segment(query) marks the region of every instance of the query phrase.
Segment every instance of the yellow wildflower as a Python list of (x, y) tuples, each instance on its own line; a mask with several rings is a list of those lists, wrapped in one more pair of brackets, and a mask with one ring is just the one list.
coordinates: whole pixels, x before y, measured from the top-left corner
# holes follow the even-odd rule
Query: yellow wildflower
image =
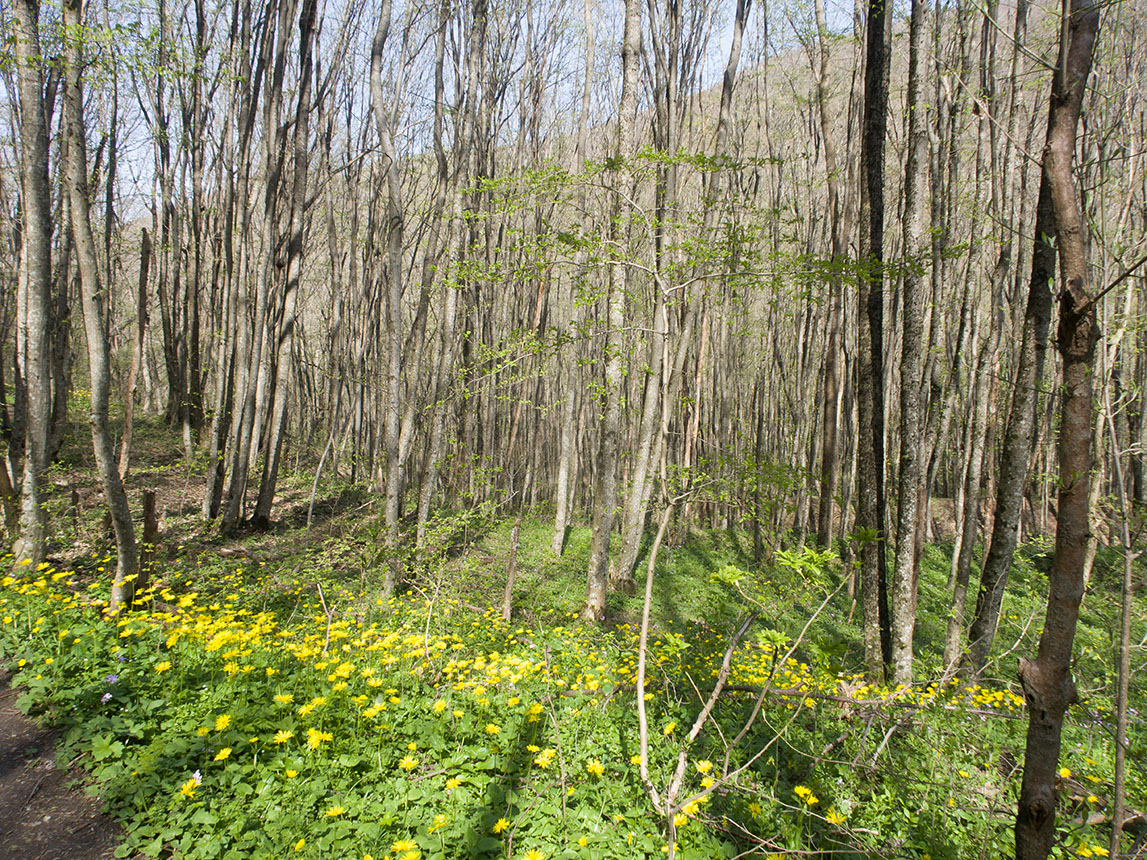
[(294, 732), (289, 730), (278, 730), (273, 738), (274, 743), (279, 744), (283, 744), (289, 741), (294, 736)]
[(225, 747), (218, 752), (214, 758), (214, 761), (219, 762), (224, 761), (231, 755), (232, 748), (228, 747)]
[(510, 822), (505, 818), (499, 818), (497, 822), (493, 825), (492, 830), (494, 834), (500, 834), (510, 826)]
[(307, 743), (308, 748), (313, 750), (318, 748), (324, 741), (333, 741), (333, 734), (317, 730), (313, 728), (308, 728), (307, 733), (308, 738)]
[(215, 721), (215, 732), (221, 732), (228, 728), (233, 720), (230, 714), (224, 714), (217, 717)]
[(346, 811), (344, 807), (340, 805), (335, 805), (326, 810), (325, 815), (328, 817), (337, 817), (341, 815)]
[(586, 771), (593, 776), (600, 777), (604, 774), (604, 767), (601, 761), (594, 759), (592, 759), (586, 763)]

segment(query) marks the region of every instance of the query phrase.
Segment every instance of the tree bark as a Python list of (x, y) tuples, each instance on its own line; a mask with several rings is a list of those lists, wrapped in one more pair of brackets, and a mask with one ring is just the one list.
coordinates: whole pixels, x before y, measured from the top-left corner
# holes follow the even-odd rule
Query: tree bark
[(1089, 521), (1087, 505), (1091, 466), (1093, 371), (1096, 344), (1100, 335), (1095, 305), (1088, 294), (1087, 227), (1083, 220), (1073, 175), (1076, 129), (1098, 30), (1100, 7), (1091, 0), (1064, 0), (1060, 49), (1052, 91), (1052, 113), (1043, 157), (1044, 173), (1051, 193), (1062, 282), (1058, 298), (1060, 317), (1056, 341), (1063, 363), (1063, 390), (1058, 451), (1060, 472), (1055, 553), (1050, 573), (1047, 613), (1035, 661), (1021, 660), (1019, 674), (1030, 715), (1023, 775), (1015, 828), (1016, 860), (1042, 860), (1049, 855), (1055, 838), (1056, 778), (1064, 713), (1078, 695), (1070, 673), (1073, 642), (1083, 590), (1083, 565)]

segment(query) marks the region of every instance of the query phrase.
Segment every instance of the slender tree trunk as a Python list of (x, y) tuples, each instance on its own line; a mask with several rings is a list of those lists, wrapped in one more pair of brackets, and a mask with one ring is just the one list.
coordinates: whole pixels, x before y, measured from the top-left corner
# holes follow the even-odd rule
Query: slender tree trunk
[[(616, 517), (617, 491), (617, 468), (623, 374), (621, 329), (624, 324), (624, 305), (627, 287), (628, 267), (621, 261), (610, 264), (606, 327), (604, 398), (602, 419), (600, 423), (594, 492), (593, 529), (588, 567), (586, 600), (581, 613), (583, 619), (597, 621), (604, 620), (609, 560), (610, 539)], [(621, 183), (630, 172), (624, 164), (632, 157), (641, 33), (641, 8), (639, 0), (626, 0), (622, 58), (623, 82), (618, 114), (618, 131), (615, 157), (622, 167), (613, 181)], [(622, 193), (614, 196), (611, 238), (618, 242), (622, 234), (621, 225), (628, 207), (621, 202)]]
[(1095, 305), (1088, 294), (1087, 227), (1082, 217), (1073, 175), (1076, 129), (1098, 30), (1100, 7), (1091, 0), (1064, 0), (1059, 59), (1052, 90), (1052, 111), (1044, 157), (1044, 175), (1050, 188), (1055, 219), (1061, 281), (1057, 346), (1063, 360), (1063, 391), (1058, 449), (1060, 474), (1055, 552), (1049, 577), (1048, 609), (1035, 661), (1021, 660), (1019, 673), (1029, 713), (1025, 761), (1015, 829), (1016, 860), (1044, 860), (1055, 842), (1056, 774), (1060, 750), (1063, 716), (1078, 695), (1070, 673), (1073, 643), (1083, 589), (1083, 564), (1089, 521), (1087, 506), (1091, 466), (1092, 406), (1092, 378), (1096, 344), (1100, 335)]
[(131, 607), (138, 567), (138, 553), (129, 505), (117, 465), (108, 420), (110, 369), (98, 256), (90, 221), (90, 207), (81, 79), (82, 60), (82, 0), (68, 0), (64, 7), (63, 17), (67, 38), (67, 60), (65, 74), (64, 98), (67, 145), (66, 179), (81, 288), (84, 323), (87, 340), (90, 375), (90, 422), (95, 459), (113, 524), (117, 553), (117, 565), (108, 607), (110, 613)]
[(143, 228), (141, 236), (139, 275), (136, 299), (136, 323), (133, 341), (132, 356), (124, 397), (124, 420), (119, 459), (119, 473), (122, 480), (129, 473), (134, 424), (135, 402), (145, 346), (147, 323), (147, 289), (149, 278), (151, 251), (151, 240), (147, 230)]
[(908, 150), (904, 173), (902, 324), (899, 487), (895, 559), (891, 593), (892, 683), (911, 684), (916, 600), (916, 535), (920, 496), (919, 488), (923, 478), (922, 439), (924, 422), (922, 396), (924, 357), (924, 311), (926, 292), (922, 268), (924, 253), (925, 176), (928, 146), (924, 96), (924, 41), (927, 9), (926, 0), (913, 0), (910, 27), (908, 102)]
[(847, 227), (841, 191), (841, 172), (838, 164), (828, 92), (830, 34), (828, 30), (823, 0), (816, 0), (815, 7), (819, 53), (819, 65), (814, 67), (816, 79), (816, 94), (825, 164), (830, 224), (831, 248), (828, 289), (829, 297), (827, 314), (822, 405), (820, 482), (817, 519), (817, 543), (822, 549), (831, 546), (833, 514), (839, 470), (838, 455), (841, 389), (840, 368), (843, 357), (842, 329), (845, 253), (847, 238)]
[(16, 562), (27, 562), (34, 568), (46, 555), (47, 515), (44, 507), (42, 476), (47, 467), (52, 415), (52, 382), (50, 350), (52, 318), (50, 293), (51, 277), (51, 233), (47, 122), (43, 102), (43, 58), (39, 37), (39, 3), (35, 0), (14, 0), (12, 11), (15, 23), (15, 48), (20, 109), (21, 179), (23, 209), (20, 288), (23, 294), (17, 337), (17, 362), (25, 387), (25, 449), (21, 505), (20, 536), (13, 549)]
[[(1035, 436), (1039, 387), (1042, 378), (1050, 325), (1052, 302), (1050, 284), (1055, 272), (1055, 225), (1050, 189), (1045, 175), (1041, 180), (1036, 210), (1031, 268), (1016, 375), (1009, 416), (1003, 439), (994, 518), (989, 550), (982, 569), (975, 613), (969, 632), (969, 661), (973, 671), (978, 675), (986, 664), (997, 627), (1007, 580), (1019, 533), (1026, 484)], [(1017, 9), (1016, 42), (1022, 41), (1023, 22), (1027, 9), (1026, 0), (1020, 0)], [(1052, 112), (1058, 110), (1053, 99)]]
[(872, 679), (881, 679), (892, 655), (886, 582), (885, 539), (884, 452), (883, 282), (884, 182), (883, 162), (888, 93), (888, 70), (886, 40), (887, 14), (885, 0), (869, 0), (866, 34), (865, 91), (861, 136), (861, 224), (858, 331), (859, 352), (857, 390), (859, 410), (858, 473), (859, 506), (856, 525), (864, 532), (860, 550), (866, 670)]

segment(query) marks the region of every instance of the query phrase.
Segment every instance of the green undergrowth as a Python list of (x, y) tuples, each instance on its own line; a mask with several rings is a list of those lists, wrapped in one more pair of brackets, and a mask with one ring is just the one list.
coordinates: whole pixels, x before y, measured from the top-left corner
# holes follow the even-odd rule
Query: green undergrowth
[[(1038, 605), (1039, 559), (1019, 565), (1005, 614), (995, 683), (873, 688), (856, 675), (859, 610), (848, 596), (839, 559), (799, 547), (776, 551), (769, 566), (756, 571), (734, 534), (701, 532), (666, 547), (658, 558), (646, 684), (648, 784), (643, 784), (636, 689), (639, 600), (616, 596), (605, 630), (577, 622), (588, 532), (572, 529), (562, 559), (552, 557), (545, 521), (522, 520), (512, 622), (486, 606), (501, 604), (513, 523), (487, 518), (464, 523), (467, 534), (415, 572), (411, 589), (396, 599), (379, 598), (367, 530), (316, 550), (311, 566), (290, 555), (271, 561), (225, 561), (207, 552), (174, 553), (157, 572), (149, 604), (116, 619), (103, 618), (111, 558), (90, 556), (65, 569), (15, 569), (0, 585), (0, 653), (21, 692), (19, 704), (62, 730), (61, 758), (83, 762), (111, 813), (126, 826), (122, 856), (197, 858), (442, 858), (625, 858), (666, 856), (674, 839), (678, 857), (793, 856), (955, 858), (1008, 855), (1026, 724), (1017, 690), (1006, 678), (1007, 648), (1027, 654), (1038, 627), (1025, 614)], [(1058, 856), (1102, 856), (1112, 775), (1109, 627), (1109, 597), (1089, 597), (1081, 631), (1084, 700), (1069, 715), (1063, 746)], [(690, 738), (734, 631), (751, 611), (756, 617), (730, 658), (729, 690), (717, 700), (710, 719)], [(921, 583), (921, 618), (930, 619), (943, 599), (946, 554), (929, 547)], [(1143, 739), (1138, 722), (1132, 748), (1130, 803), (1144, 806)], [(921, 677), (937, 676), (926, 656), (942, 644), (942, 621), (920, 623)], [(682, 780), (671, 810), (654, 810), (649, 787), (663, 799), (678, 770)]]

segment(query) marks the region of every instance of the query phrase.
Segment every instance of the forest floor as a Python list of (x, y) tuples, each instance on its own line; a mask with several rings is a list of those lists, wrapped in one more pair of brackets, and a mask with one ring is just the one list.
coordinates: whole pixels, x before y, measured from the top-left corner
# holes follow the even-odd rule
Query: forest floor
[(12, 860), (103, 860), (114, 857), (114, 849), (122, 838), (120, 829), (111, 818), (100, 812), (101, 799), (86, 794), (75, 785), (69, 771), (57, 765), (55, 753), (55, 733), (38, 725), (20, 712), (16, 706), (17, 691), (9, 687), (7, 674), (0, 676), (0, 830), (0, 856)]

